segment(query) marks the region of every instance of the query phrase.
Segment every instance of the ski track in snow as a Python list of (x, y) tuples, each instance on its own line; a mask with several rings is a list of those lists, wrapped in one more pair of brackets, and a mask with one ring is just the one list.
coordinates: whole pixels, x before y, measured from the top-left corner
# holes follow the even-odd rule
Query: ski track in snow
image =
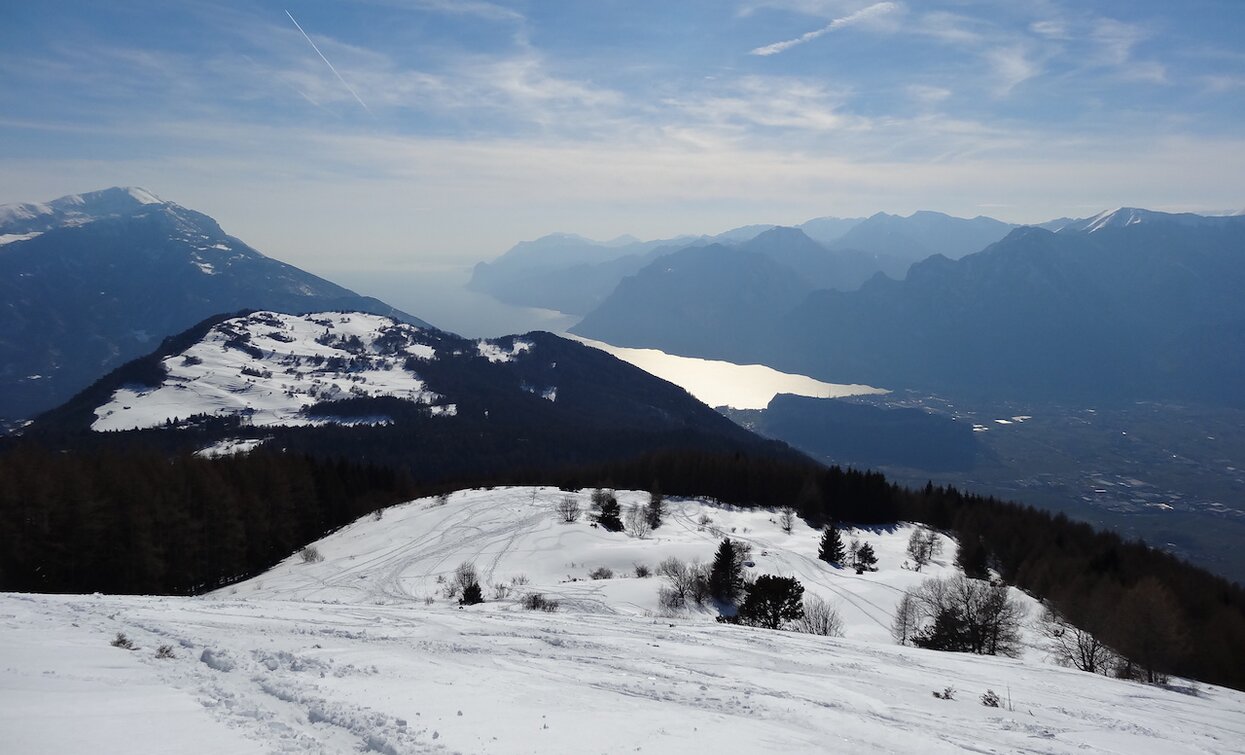
[[(644, 540), (555, 519), (553, 508), (566, 492), (543, 488), (465, 491), (446, 502), (416, 501), (359, 521), (315, 543), (325, 560), (305, 564), (296, 554), (261, 576), (202, 598), (0, 595), (0, 750), (7, 752), (189, 753), (726, 752), (1228, 753), (1245, 751), (1245, 694), (1200, 684), (1184, 691), (1109, 679), (1049, 665), (1034, 646), (1020, 660), (939, 653), (892, 645), (887, 627), (900, 592), (927, 577), (951, 574), (954, 544), (922, 575), (898, 568), (911, 527), (844, 532), (875, 546), (882, 571), (858, 576), (816, 560), (817, 533), (799, 521), (790, 536), (779, 529), (775, 512), (671, 500), (666, 524)], [(812, 592), (833, 600), (845, 620), (845, 639), (717, 625), (708, 611), (658, 616), (656, 593), (663, 580), (630, 576), (632, 562), (654, 565), (667, 556), (710, 561), (722, 535), (751, 543), (757, 573), (794, 575)], [(438, 591), (462, 561), (474, 561), (486, 592), (522, 573), (530, 580), (507, 599), (461, 609)], [(563, 602), (558, 613), (524, 612), (516, 598), (531, 589)], [(616, 579), (588, 581), (587, 572), (603, 564), (615, 569)], [(989, 688), (1004, 698), (1004, 708), (985, 708), (978, 699)], [(138, 645), (132, 652), (108, 646), (123, 631)], [(646, 500), (646, 493), (620, 492), (623, 507)], [(954, 687), (955, 700), (937, 700), (930, 692)], [(168, 644), (177, 657), (158, 660), (154, 648)], [(586, 511), (588, 492), (576, 494)]]

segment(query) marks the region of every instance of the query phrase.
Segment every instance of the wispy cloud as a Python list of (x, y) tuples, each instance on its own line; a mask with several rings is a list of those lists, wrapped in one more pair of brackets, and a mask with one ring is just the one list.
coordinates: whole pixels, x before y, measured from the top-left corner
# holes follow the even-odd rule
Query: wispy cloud
[(752, 55), (763, 56), (771, 56), (785, 51), (793, 47), (809, 42), (833, 31), (873, 19), (895, 12), (899, 7), (896, 2), (887, 2), (876, 3), (846, 16), (833, 19), (830, 23), (819, 29), (804, 34), (799, 37), (756, 48), (750, 51)]
[(337, 78), (369, 115), (374, 115), (366, 103), (360, 98), (358, 94), (342, 76), (327, 58), (323, 54), (307, 34), (288, 10), (285, 12), (295, 26), (302, 35)]

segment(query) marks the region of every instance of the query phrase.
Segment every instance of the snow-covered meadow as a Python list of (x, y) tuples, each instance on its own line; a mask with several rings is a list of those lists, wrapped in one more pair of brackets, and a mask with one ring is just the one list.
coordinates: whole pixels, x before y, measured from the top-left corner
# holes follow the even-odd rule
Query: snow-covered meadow
[[(379, 518), (369, 516), (314, 544), (323, 560), (307, 562), (296, 553), (269, 573), (199, 598), (0, 595), (0, 741), (5, 752), (700, 752), (1043, 752), (1195, 753), (1245, 751), (1245, 693), (1202, 685), (1147, 686), (1055, 667), (1032, 645), (1020, 660), (940, 653), (893, 645), (887, 627), (900, 592), (929, 576), (952, 573), (953, 543), (920, 574), (901, 568), (909, 527), (846, 533), (874, 545), (882, 569), (862, 576), (816, 560), (817, 533), (797, 520), (791, 534), (783, 533), (772, 511), (732, 509), (698, 501), (672, 501), (666, 524), (644, 539), (559, 520), (554, 509), (566, 493), (550, 488), (467, 491), (390, 508)], [(796, 576), (810, 592), (832, 600), (844, 618), (845, 638), (829, 638), (716, 624), (708, 611), (663, 616), (656, 600), (660, 577), (635, 577), (635, 563), (652, 567), (668, 556), (709, 561), (722, 535), (752, 543), (754, 573)], [(474, 562), (488, 602), (463, 609), (443, 593), (456, 565)], [(555, 613), (526, 611), (517, 600), (531, 590), (561, 602)], [(109, 646), (119, 631), (134, 641), (133, 651)], [(987, 689), (1003, 698), (1000, 709), (980, 704)], [(622, 505), (644, 502), (646, 494), (622, 492)], [(588, 573), (604, 565), (615, 578), (591, 580)], [(160, 645), (171, 646), (173, 659), (155, 656)], [(932, 696), (950, 686), (951, 701)]]

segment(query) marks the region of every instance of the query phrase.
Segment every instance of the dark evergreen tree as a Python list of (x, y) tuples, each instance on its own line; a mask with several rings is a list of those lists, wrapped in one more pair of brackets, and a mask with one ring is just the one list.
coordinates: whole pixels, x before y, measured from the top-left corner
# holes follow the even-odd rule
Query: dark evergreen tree
[(804, 588), (795, 578), (770, 575), (761, 575), (750, 587), (738, 615), (741, 622), (749, 625), (779, 630), (785, 623), (800, 619), (803, 615), (803, 598)]
[(660, 527), (663, 521), (665, 513), (665, 506), (664, 497), (656, 485), (650, 492), (649, 499), (645, 512), (650, 527), (654, 530)]
[(966, 575), (978, 579), (989, 579), (988, 553), (984, 544), (978, 536), (965, 541), (958, 547), (956, 562)]
[(971, 650), (968, 623), (958, 609), (948, 605), (937, 613), (932, 624), (925, 630), (912, 637), (912, 643), (918, 647), (951, 652), (967, 652)]
[(834, 564), (841, 564), (846, 556), (840, 533), (832, 521), (824, 530), (820, 543), (818, 557), (822, 560)]
[(729, 605), (736, 605), (743, 588), (742, 570), (736, 552), (736, 545), (728, 538), (724, 538), (719, 547), (710, 571), (709, 582), (710, 595), (721, 603)]
[(855, 561), (857, 573), (861, 573), (865, 571), (876, 571), (878, 560), (870, 544), (868, 543), (863, 543), (857, 552)]
[(599, 510), (595, 514), (596, 522), (603, 528), (612, 532), (618, 532), (623, 530), (624, 526), (621, 516), (621, 507), (613, 492), (607, 491), (598, 497), (597, 493), (603, 492), (598, 490), (593, 496), (593, 507)]
[(459, 601), (460, 605), (474, 605), (484, 602), (481, 588), (478, 582), (472, 581), (463, 588), (462, 595)]

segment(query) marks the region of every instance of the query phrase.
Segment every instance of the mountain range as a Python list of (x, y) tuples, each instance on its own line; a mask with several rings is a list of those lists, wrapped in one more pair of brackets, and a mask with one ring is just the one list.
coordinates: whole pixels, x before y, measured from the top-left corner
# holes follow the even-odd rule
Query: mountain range
[(23, 420), (61, 403), (113, 368), (151, 351), (164, 338), (180, 332), (211, 315), (245, 309), (267, 309), (293, 313), (340, 309), (391, 315), (409, 323), (424, 324), (417, 318), (262, 254), (223, 231), (213, 219), (137, 188), (113, 188), (61, 198), (44, 204), (22, 204), (0, 207), (0, 394), (0, 422)]
[(1013, 226), (988, 218), (962, 219), (924, 210), (907, 217), (879, 213), (867, 218), (817, 218), (790, 229), (769, 224), (746, 225), (714, 236), (687, 236), (644, 242), (628, 238), (611, 242), (596, 242), (574, 235), (554, 234), (516, 245), (491, 263), (477, 263), (468, 287), (514, 305), (551, 309), (571, 314), (585, 315), (603, 302), (625, 277), (633, 275), (657, 259), (689, 247), (714, 245), (744, 247), (792, 267), (811, 287), (853, 290), (878, 271), (901, 278), (911, 263), (935, 253), (957, 259), (1003, 237)]
[[(1127, 208), (1064, 224), (1056, 231), (1020, 226), (983, 250), (956, 260), (938, 254), (916, 263), (902, 281), (877, 274), (856, 291), (822, 289), (759, 301), (741, 297), (733, 287), (718, 287), (716, 296), (699, 289), (692, 305), (655, 283), (662, 271), (654, 264), (624, 283), (571, 331), (622, 346), (661, 348), (685, 355), (753, 361), (831, 381), (1004, 398), (1124, 400), (1168, 397), (1239, 403), (1239, 379), (1245, 368), (1245, 299), (1238, 294), (1245, 282), (1245, 222), (1241, 218), (1177, 215)], [(716, 265), (690, 251), (670, 258), (685, 264), (667, 266), (687, 283), (713, 267), (716, 278), (747, 282), (750, 291), (778, 290), (794, 271), (791, 266), (740, 265), (723, 256)], [(750, 329), (720, 329), (685, 314), (688, 307), (723, 312), (764, 313)], [(658, 333), (650, 326), (653, 322), (667, 323)]]

